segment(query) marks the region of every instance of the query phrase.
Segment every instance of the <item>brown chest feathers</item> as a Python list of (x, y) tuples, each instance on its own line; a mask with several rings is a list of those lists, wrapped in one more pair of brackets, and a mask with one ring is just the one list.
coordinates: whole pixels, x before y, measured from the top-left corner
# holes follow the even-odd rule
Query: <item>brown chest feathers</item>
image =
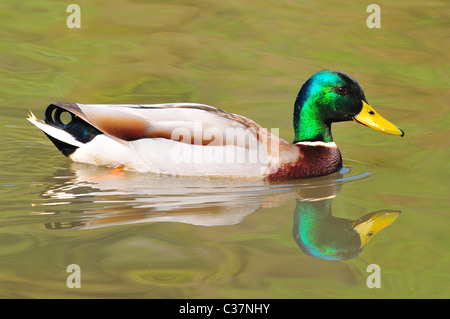
[(327, 146), (319, 144), (317, 145), (299, 143), (294, 145), (298, 148), (299, 154), (297, 157), (296, 161), (285, 162), (281, 161), (277, 170), (266, 177), (270, 180), (304, 178), (316, 177), (326, 175), (338, 171), (342, 166), (342, 158), (339, 149), (335, 146)]

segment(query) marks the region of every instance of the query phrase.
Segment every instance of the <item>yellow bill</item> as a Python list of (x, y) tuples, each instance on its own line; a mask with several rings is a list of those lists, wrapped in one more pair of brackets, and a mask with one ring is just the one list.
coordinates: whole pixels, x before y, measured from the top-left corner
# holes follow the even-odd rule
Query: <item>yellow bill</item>
[(354, 117), (354, 120), (362, 124), (372, 128), (383, 133), (387, 134), (400, 136), (404, 136), (404, 131), (400, 129), (396, 126), (382, 117), (376, 112), (373, 109), (373, 108), (364, 101), (362, 101), (363, 107), (360, 113)]
[(367, 244), (372, 237), (379, 231), (383, 229), (393, 223), (401, 213), (400, 211), (395, 211), (386, 210), (370, 213), (353, 222), (352, 226), (355, 231), (360, 235), (361, 243), (361, 247)]

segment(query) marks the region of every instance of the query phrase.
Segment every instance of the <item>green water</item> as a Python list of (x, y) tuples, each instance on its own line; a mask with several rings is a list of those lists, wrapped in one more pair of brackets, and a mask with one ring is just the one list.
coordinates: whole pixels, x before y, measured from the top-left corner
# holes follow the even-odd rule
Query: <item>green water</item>
[[(181, 1), (76, 1), (81, 9), (81, 29), (69, 29), (66, 25), (68, 1), (0, 1), (0, 206), (0, 298), (422, 298), (449, 298), (449, 287), (448, 117), (449, 79), (448, 4), (444, 1), (377, 1), (381, 9), (381, 29), (369, 29), (366, 24), (368, 1)], [(108, 169), (79, 165), (66, 160), (43, 134), (24, 119), (30, 109), (40, 118), (51, 100), (90, 103), (130, 103), (193, 102), (204, 103), (247, 116), (267, 128), (279, 128), (281, 138), (293, 141), (292, 118), (293, 104), (300, 86), (311, 74), (325, 68), (342, 70), (357, 79), (374, 109), (407, 132), (404, 138), (388, 136), (352, 122), (333, 124), (333, 136), (342, 152), (345, 170), (326, 178), (270, 184), (241, 180), (218, 180), (163, 177), (128, 172), (113, 176)], [(376, 234), (356, 256), (345, 260), (326, 260), (306, 253), (295, 241), (293, 231), (298, 212), (325, 195), (331, 207), (331, 216), (351, 221), (378, 210), (399, 210), (402, 214), (390, 225)], [(81, 288), (66, 287), (69, 264), (80, 265)], [(370, 264), (380, 265), (381, 288), (367, 288)]]

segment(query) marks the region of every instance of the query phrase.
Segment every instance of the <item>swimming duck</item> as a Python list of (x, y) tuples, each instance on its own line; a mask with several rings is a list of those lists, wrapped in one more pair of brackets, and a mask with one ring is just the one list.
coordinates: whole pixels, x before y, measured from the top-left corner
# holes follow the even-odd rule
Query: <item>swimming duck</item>
[(42, 130), (63, 154), (74, 161), (137, 171), (176, 175), (197, 176), (221, 176), (252, 177), (266, 179), (306, 178), (326, 175), (338, 171), (342, 166), (341, 154), (332, 137), (330, 125), (334, 122), (353, 120), (387, 134), (403, 136), (404, 132), (375, 112), (368, 102), (361, 87), (354, 79), (342, 72), (324, 69), (310, 77), (300, 89), (294, 107), (294, 143), (289, 143), (246, 117), (221, 110), (204, 104), (184, 103), (135, 105), (125, 104), (115, 105), (54, 102), (46, 108), (44, 121), (38, 120), (32, 112), (28, 120)]

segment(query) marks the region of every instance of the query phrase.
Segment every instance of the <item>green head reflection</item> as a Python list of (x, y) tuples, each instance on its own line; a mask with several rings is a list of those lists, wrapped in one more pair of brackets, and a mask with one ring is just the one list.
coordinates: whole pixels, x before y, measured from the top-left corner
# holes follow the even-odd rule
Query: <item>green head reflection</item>
[(337, 260), (341, 260), (354, 258), (359, 255), (362, 249), (377, 232), (391, 224), (400, 214), (400, 211), (391, 211), (385, 210), (367, 214), (356, 220), (334, 217), (331, 213), (331, 206), (334, 195), (328, 197), (311, 200), (297, 200), (294, 216), (293, 236), (299, 247), (307, 254), (322, 259)]

